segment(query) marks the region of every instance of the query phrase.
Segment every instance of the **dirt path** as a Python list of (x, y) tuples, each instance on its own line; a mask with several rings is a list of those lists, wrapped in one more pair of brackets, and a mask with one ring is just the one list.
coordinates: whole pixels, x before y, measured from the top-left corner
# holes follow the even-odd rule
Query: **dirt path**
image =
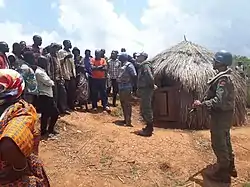
[[(114, 122), (118, 118), (102, 113), (98, 114), (80, 113), (76, 112), (71, 115), (62, 118), (59, 125), (60, 133), (57, 139), (44, 141), (41, 142), (40, 151), (40, 155), (45, 165), (45, 167), (51, 181), (52, 187), (67, 187), (72, 186), (100, 187), (153, 187), (184, 186), (189, 184), (194, 186), (194, 182), (186, 180), (191, 176), (203, 168), (208, 164), (214, 162), (214, 158), (210, 146), (208, 131), (200, 131), (196, 132), (175, 130), (170, 130), (156, 129), (154, 135), (149, 138), (138, 137), (133, 132), (143, 127), (139, 123), (136, 111), (134, 113), (134, 128), (128, 128), (115, 125)], [(233, 130), (233, 141), (237, 162), (240, 177), (234, 182), (232, 186), (242, 186), (243, 182), (250, 181), (250, 128), (246, 127)], [(196, 186), (202, 183), (202, 177), (198, 176), (196, 179)], [(216, 184), (209, 185), (213, 187), (216, 187)]]

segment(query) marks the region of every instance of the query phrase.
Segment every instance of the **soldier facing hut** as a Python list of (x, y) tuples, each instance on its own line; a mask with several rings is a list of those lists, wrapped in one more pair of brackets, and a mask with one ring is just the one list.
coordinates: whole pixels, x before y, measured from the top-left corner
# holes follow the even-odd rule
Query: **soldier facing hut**
[[(160, 88), (155, 92), (154, 103), (155, 119), (158, 121), (166, 121), (170, 123), (164, 123), (172, 126), (166, 126), (170, 127), (186, 129), (203, 129), (208, 128), (210, 119), (206, 110), (198, 110), (192, 113), (189, 112), (193, 101), (197, 99), (202, 100), (206, 91), (208, 88), (207, 81), (215, 75), (215, 71), (212, 66), (213, 60), (213, 53), (202, 47), (186, 40), (157, 55), (151, 59), (154, 67), (156, 85)], [(238, 126), (244, 124), (246, 113), (246, 86), (245, 82), (237, 72), (233, 72), (235, 86), (236, 98), (236, 103), (234, 125)]]

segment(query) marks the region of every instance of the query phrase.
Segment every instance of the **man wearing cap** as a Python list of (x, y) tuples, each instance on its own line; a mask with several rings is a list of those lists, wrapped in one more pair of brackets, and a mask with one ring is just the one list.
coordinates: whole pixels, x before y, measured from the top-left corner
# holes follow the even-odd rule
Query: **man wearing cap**
[(138, 85), (138, 95), (140, 98), (140, 108), (143, 119), (146, 123), (146, 127), (142, 129), (142, 130), (138, 132), (138, 135), (145, 136), (152, 136), (153, 130), (153, 120), (152, 99), (155, 86), (154, 81), (153, 73), (153, 69), (151, 63), (148, 61), (146, 61), (148, 57), (147, 53), (141, 52), (143, 53), (138, 54), (137, 61), (140, 65), (139, 69), (137, 87)]
[(210, 127), (212, 147), (215, 154), (217, 158), (217, 164), (212, 172), (204, 173), (212, 180), (225, 183), (231, 183), (231, 177), (237, 177), (237, 172), (235, 166), (234, 160), (234, 156), (231, 143), (230, 130), (233, 120), (235, 105), (235, 94), (233, 81), (232, 74), (232, 70), (228, 67), (232, 65), (233, 59), (232, 54), (223, 50), (216, 53), (214, 57), (214, 68), (218, 73), (213, 79), (208, 82), (210, 88), (208, 92), (203, 101), (196, 100), (193, 104), (194, 107), (203, 107), (209, 111), (211, 116), (211, 123)]
[(131, 62), (128, 61), (128, 55), (124, 52), (119, 56), (119, 60), (121, 63), (118, 72), (117, 82), (118, 82), (119, 95), (122, 109), (123, 110), (124, 120), (123, 122), (125, 126), (132, 126), (131, 122), (132, 106), (131, 100), (132, 98), (132, 89), (134, 81), (137, 75), (134, 67)]

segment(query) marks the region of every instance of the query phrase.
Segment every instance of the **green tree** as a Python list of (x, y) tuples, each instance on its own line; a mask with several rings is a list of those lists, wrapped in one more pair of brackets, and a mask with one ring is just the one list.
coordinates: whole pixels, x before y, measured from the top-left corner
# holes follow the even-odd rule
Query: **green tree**
[(249, 66), (250, 64), (250, 58), (249, 58), (245, 56), (236, 55), (232, 58), (234, 59), (234, 64), (236, 65), (239, 63), (237, 62), (242, 62), (244, 66)]

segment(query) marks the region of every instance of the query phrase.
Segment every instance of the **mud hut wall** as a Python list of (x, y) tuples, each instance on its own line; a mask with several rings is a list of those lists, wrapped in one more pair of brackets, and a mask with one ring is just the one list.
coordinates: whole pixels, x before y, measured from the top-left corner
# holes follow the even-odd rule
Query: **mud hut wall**
[(205, 129), (209, 127), (210, 120), (208, 112), (204, 109), (200, 109), (193, 111), (195, 112), (190, 113), (191, 107), (192, 109), (192, 104), (195, 99), (197, 99), (196, 94), (193, 94), (184, 90), (183, 89), (180, 93), (180, 103), (181, 121), (181, 128), (188, 129)]
[(209, 127), (209, 116), (206, 110), (200, 109), (190, 114), (189, 112), (195, 97), (194, 95), (182, 89), (178, 86), (174, 86), (172, 87), (163, 87), (156, 90), (154, 94), (153, 104), (154, 112), (154, 117), (155, 121), (166, 122), (161, 127), (167, 128), (172, 127), (174, 121), (174, 128), (181, 129), (204, 129)]
[(154, 113), (154, 117), (156, 121), (165, 121), (174, 122), (179, 121), (180, 117), (179, 108), (179, 91), (178, 87), (161, 87), (163, 88), (158, 88), (154, 93), (153, 105)]
[(189, 112), (191, 108), (192, 104), (195, 99), (201, 99), (197, 96), (203, 95), (197, 91), (193, 92), (189, 92), (184, 89), (183, 88), (180, 82), (177, 81), (165, 75), (158, 79), (157, 79), (156, 83), (159, 88), (155, 91), (153, 103), (154, 109), (154, 117), (156, 121), (165, 121), (166, 123), (160, 126), (167, 128), (171, 125), (171, 129), (173, 125), (168, 123), (174, 122), (174, 128), (181, 129), (201, 129), (208, 128), (209, 124), (209, 117), (208, 113), (204, 110), (198, 110), (191, 114)]

